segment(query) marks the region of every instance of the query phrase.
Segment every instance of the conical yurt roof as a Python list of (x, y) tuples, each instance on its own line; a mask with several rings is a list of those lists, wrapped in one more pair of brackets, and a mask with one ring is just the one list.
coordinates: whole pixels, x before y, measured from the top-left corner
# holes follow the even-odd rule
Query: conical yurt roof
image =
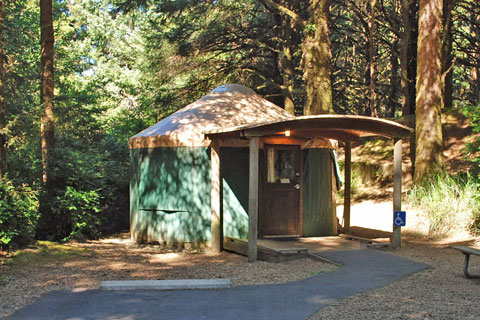
[(295, 117), (283, 109), (256, 94), (252, 89), (238, 84), (227, 84), (214, 89), (207, 95), (192, 103), (129, 139), (130, 148), (172, 147), (181, 146), (208, 146), (211, 142), (205, 138), (203, 132), (229, 127), (294, 119)]

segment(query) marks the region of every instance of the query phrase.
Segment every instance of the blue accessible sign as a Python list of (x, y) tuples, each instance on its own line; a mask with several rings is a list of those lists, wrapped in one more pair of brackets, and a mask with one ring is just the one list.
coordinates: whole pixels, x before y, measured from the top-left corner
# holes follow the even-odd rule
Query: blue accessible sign
[(393, 225), (394, 227), (398, 227), (405, 226), (406, 224), (406, 212), (404, 211), (395, 211), (394, 214), (393, 221)]

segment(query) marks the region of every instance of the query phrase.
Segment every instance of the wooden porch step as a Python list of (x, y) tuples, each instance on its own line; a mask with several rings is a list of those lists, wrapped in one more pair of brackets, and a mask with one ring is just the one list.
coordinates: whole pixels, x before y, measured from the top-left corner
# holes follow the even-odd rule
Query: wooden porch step
[[(306, 258), (308, 255), (308, 248), (298, 248), (278, 249), (257, 245), (257, 256), (259, 260), (271, 262), (282, 262), (299, 259)], [(241, 239), (229, 237), (224, 237), (223, 246), (224, 250), (230, 251), (246, 256), (248, 255), (248, 241), (244, 239)]]

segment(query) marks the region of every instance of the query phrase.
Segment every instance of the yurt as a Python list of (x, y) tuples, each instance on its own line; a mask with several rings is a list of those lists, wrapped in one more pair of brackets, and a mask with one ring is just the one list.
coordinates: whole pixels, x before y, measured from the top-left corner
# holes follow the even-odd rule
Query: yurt
[[(211, 241), (211, 172), (210, 153), (213, 143), (206, 133), (227, 128), (236, 128), (248, 125), (279, 122), (296, 119), (293, 115), (263, 98), (247, 87), (236, 84), (227, 84), (214, 89), (210, 93), (129, 139), (131, 160), (130, 203), (130, 229), (133, 240), (139, 242), (186, 243), (199, 244)], [(290, 136), (287, 132), (261, 138), (259, 164), (260, 172), (258, 237), (288, 237), (332, 235), (337, 233), (337, 224), (335, 212), (335, 195), (339, 180), (335, 154), (329, 139)], [(231, 136), (225, 134), (215, 140), (220, 159), (220, 202), (221, 235), (237, 238), (247, 238), (249, 228), (248, 209), (249, 194), (249, 141), (240, 135)]]

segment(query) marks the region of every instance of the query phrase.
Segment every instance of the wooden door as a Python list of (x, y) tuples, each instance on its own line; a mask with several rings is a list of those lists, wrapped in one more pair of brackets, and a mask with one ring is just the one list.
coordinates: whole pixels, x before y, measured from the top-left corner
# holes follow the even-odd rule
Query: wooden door
[(301, 179), (301, 154), (299, 146), (281, 145), (266, 145), (264, 150), (265, 154), (263, 165), (261, 201), (259, 221), (260, 236), (296, 236), (300, 235), (300, 201)]

